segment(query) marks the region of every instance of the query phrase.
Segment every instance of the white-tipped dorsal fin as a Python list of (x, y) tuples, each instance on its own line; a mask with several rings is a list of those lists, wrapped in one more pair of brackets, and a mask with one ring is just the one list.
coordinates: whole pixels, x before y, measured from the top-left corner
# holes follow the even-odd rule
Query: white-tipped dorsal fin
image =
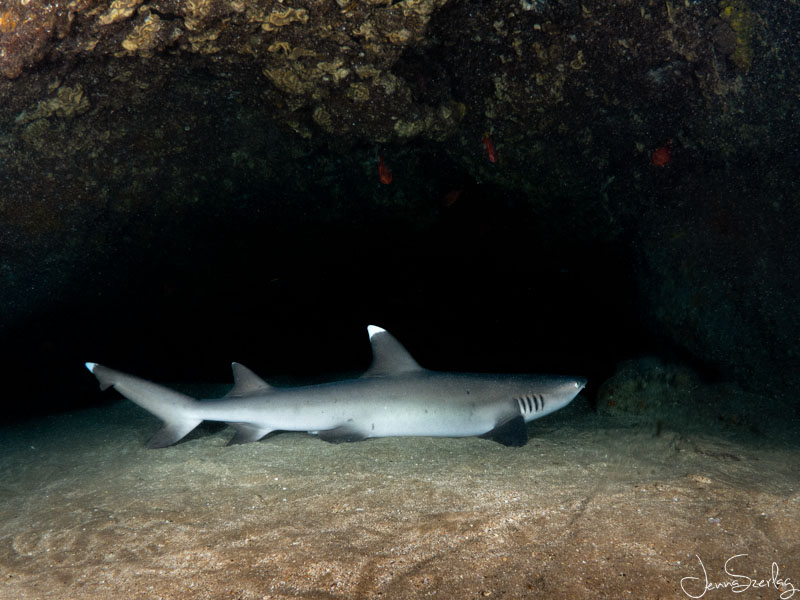
[(234, 396), (238, 397), (251, 395), (268, 392), (273, 388), (249, 369), (240, 363), (232, 362), (232, 368), (234, 379), (234, 386), (227, 395), (228, 398)]
[(374, 377), (392, 375), (413, 371), (423, 370), (399, 341), (384, 329), (374, 325), (369, 325), (368, 329), (373, 357), (372, 363), (368, 370), (364, 373), (364, 377)]

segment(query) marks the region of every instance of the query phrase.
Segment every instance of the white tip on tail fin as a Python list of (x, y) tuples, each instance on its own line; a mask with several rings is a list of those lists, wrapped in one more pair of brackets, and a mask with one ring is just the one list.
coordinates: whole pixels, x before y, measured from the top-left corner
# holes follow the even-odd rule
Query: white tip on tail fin
[(152, 413), (163, 421), (164, 426), (148, 443), (149, 448), (160, 448), (176, 443), (203, 421), (198, 415), (197, 403), (193, 398), (149, 381), (111, 369), (95, 363), (86, 363), (86, 367), (96, 376), (103, 390), (112, 386), (125, 397)]

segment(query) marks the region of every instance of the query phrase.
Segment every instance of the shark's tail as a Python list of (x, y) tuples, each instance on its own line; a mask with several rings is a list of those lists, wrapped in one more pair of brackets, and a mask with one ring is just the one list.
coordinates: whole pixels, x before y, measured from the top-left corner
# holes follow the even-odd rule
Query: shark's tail
[(113, 387), (124, 396), (161, 419), (165, 424), (146, 445), (150, 448), (161, 448), (176, 443), (202, 422), (198, 408), (198, 402), (190, 397), (148, 381), (89, 362), (85, 365), (97, 378), (103, 390)]

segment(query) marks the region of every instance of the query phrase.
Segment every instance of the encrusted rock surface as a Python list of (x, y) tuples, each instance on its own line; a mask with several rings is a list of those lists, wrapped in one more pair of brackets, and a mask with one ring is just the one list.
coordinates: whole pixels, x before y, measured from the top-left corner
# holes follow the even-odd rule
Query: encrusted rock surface
[[(745, 382), (789, 384), (778, 374), (800, 373), (799, 313), (790, 309), (800, 292), (791, 259), (799, 254), (794, 224), (800, 221), (796, 167), (799, 13), (792, 3), (758, 6), (745, 0), (666, 2), (416, 0), (389, 1), (245, 0), (0, 0), (0, 298), (3, 306), (0, 327), (15, 326), (49, 306), (55, 297), (80, 302), (89, 282), (102, 288), (123, 275), (105, 261), (122, 247), (157, 255), (166, 229), (177, 247), (191, 247), (196, 221), (298, 222), (311, 213), (317, 222), (346, 222), (355, 228), (376, 218), (402, 221), (419, 230), (430, 226), (467, 181), (515, 199), (529, 217), (544, 221), (540, 241), (578, 239), (621, 246), (637, 266), (641, 313), (648, 329), (689, 354)], [(378, 187), (377, 154), (386, 155), (396, 174), (390, 190)], [(490, 164), (480, 143), (486, 135), (498, 147), (499, 163)], [(653, 166), (650, 153), (669, 144), (670, 164)]]

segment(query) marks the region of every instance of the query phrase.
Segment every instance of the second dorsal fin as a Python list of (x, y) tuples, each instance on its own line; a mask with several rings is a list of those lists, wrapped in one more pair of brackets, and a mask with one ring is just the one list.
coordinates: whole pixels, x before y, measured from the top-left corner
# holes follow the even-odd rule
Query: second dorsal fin
[(265, 382), (249, 369), (240, 363), (232, 362), (232, 368), (234, 379), (234, 386), (226, 397), (238, 397), (251, 395), (268, 392), (272, 389), (270, 385)]
[(373, 357), (372, 363), (368, 370), (364, 373), (363, 377), (375, 377), (393, 375), (414, 371), (423, 370), (420, 366), (397, 339), (382, 328), (369, 324), (368, 329)]

